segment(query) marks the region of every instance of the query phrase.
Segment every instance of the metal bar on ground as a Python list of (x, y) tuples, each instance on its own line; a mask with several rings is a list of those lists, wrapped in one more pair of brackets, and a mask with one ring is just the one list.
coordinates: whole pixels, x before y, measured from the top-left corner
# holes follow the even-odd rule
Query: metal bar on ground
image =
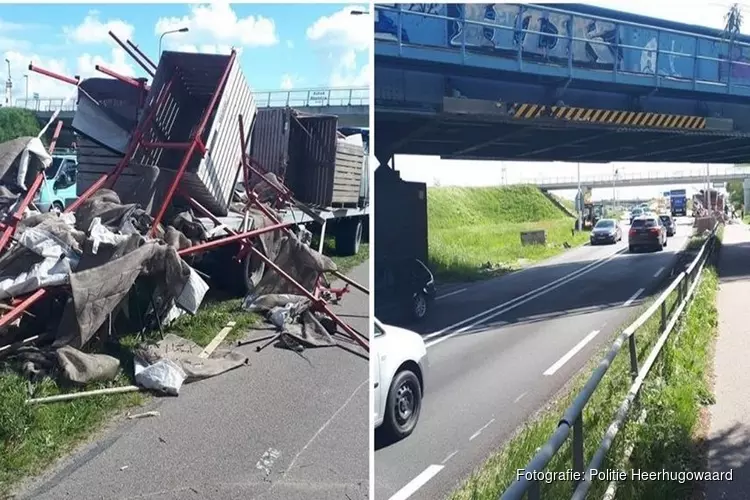
[(278, 224), (272, 225), (242, 233), (235, 234), (221, 239), (212, 240), (189, 247), (178, 251), (178, 255), (182, 256), (186, 256), (220, 247), (225, 245), (245, 239), (256, 237), (260, 235), (289, 227), (295, 223), (282, 223)]

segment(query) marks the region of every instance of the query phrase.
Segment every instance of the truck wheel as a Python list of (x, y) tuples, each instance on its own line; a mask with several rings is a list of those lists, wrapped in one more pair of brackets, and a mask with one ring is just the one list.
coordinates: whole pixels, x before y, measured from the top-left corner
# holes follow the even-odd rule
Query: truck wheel
[(340, 227), (336, 235), (336, 253), (340, 256), (349, 256), (356, 255), (359, 251), (362, 238), (363, 226), (361, 218), (354, 218), (349, 220), (344, 220), (340, 222)]

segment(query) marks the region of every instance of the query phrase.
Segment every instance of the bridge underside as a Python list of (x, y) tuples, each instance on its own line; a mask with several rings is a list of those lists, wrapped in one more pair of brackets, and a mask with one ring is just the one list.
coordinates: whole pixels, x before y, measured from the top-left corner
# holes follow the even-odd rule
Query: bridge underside
[(421, 114), (376, 106), (375, 125), (377, 133), (376, 154), (382, 164), (395, 154), (428, 155), (454, 159), (525, 161), (555, 161), (603, 163), (616, 161), (622, 162), (740, 163), (750, 160), (750, 134), (731, 132), (713, 132), (675, 129), (665, 130), (560, 122), (533, 123), (505, 118), (428, 112)]

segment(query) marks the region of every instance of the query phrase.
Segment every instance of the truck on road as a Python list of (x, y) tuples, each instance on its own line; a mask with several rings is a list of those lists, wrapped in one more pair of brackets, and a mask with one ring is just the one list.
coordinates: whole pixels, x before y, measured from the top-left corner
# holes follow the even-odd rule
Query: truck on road
[(678, 189), (676, 190), (671, 190), (669, 195), (671, 213), (673, 217), (680, 216), (687, 216), (687, 197), (685, 189)]

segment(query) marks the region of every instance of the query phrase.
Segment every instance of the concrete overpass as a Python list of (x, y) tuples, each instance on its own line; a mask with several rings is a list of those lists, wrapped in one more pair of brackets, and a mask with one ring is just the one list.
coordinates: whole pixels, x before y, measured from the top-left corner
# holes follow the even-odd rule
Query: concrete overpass
[(379, 133), (374, 152), (380, 164), (387, 165), (395, 154), (432, 155), (456, 159), (551, 161), (606, 163), (614, 161), (705, 163), (744, 163), (750, 154), (750, 50), (750, 36), (740, 34), (730, 43), (722, 31), (580, 4), (375, 4), (375, 125)]
[[(369, 87), (352, 87), (350, 88), (325, 88), (257, 91), (254, 93), (258, 107), (282, 107), (289, 106), (305, 113), (335, 115), (339, 117), (339, 127), (369, 127)], [(38, 99), (18, 99), (14, 100), (14, 106), (35, 111), (40, 122), (46, 123), (57, 109), (61, 110), (60, 117), (67, 127), (72, 121), (76, 107), (75, 102), (66, 102), (66, 98), (42, 98)]]
[[(693, 169), (667, 172), (661, 171), (654, 171), (629, 174), (625, 173), (617, 176), (610, 175), (584, 176), (580, 177), (580, 185), (584, 187), (599, 188), (624, 187), (631, 187), (678, 184), (705, 184), (707, 176), (706, 168), (695, 168)], [(577, 189), (579, 185), (579, 179), (575, 176), (560, 177), (532, 178), (521, 179), (513, 184), (530, 184), (535, 185), (544, 190), (562, 190)], [(719, 167), (721, 168), (711, 168), (709, 178), (711, 182), (725, 182), (750, 178), (750, 167)]]

